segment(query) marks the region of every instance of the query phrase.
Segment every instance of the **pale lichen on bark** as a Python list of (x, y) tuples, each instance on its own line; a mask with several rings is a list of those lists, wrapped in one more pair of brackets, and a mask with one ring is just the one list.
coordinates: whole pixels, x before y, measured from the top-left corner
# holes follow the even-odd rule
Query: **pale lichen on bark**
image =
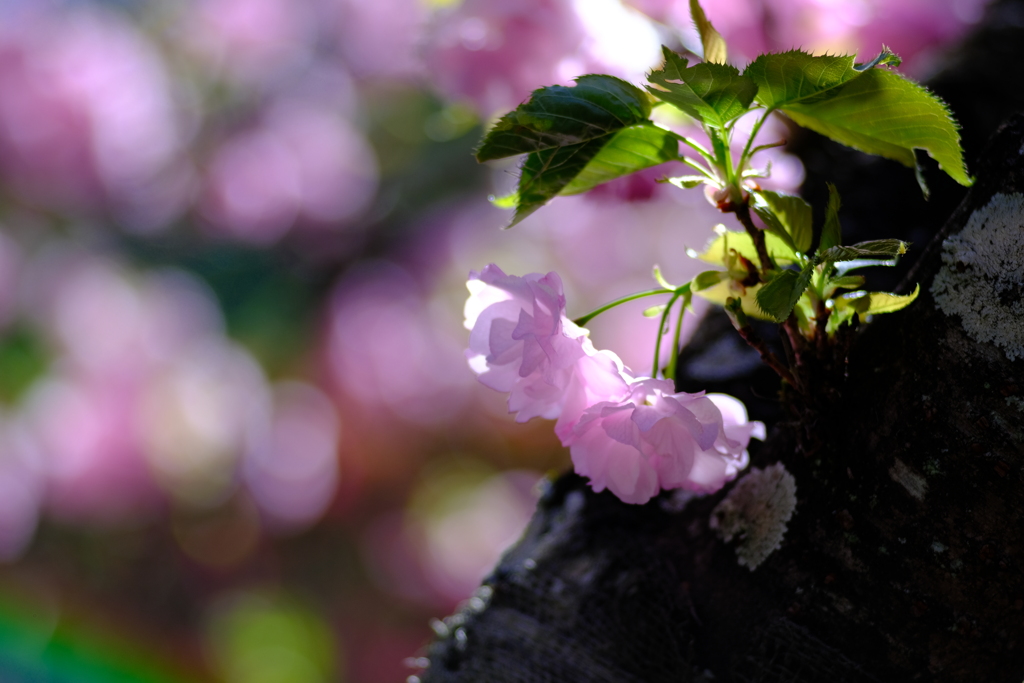
[(727, 543), (737, 537), (736, 554), (740, 565), (747, 566), (752, 572), (773, 552), (781, 547), (782, 541), (796, 506), (796, 483), (793, 477), (780, 462), (762, 469), (754, 468), (739, 481), (711, 513), (710, 525)]
[(974, 341), (993, 343), (1003, 349), (1009, 360), (1024, 358), (1024, 195), (998, 193), (982, 208), (974, 212), (963, 229), (943, 242), (942, 267), (936, 276), (931, 290), (937, 307), (945, 314), (959, 316), (964, 329)]

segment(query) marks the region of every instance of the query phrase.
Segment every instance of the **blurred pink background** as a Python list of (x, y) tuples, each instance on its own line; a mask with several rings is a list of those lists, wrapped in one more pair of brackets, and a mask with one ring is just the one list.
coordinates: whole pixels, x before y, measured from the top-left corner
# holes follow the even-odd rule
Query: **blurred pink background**
[[(697, 46), (685, 0), (338, 0), (0, 1), (0, 681), (398, 682), (415, 673), (434, 618), (446, 615), (468, 597), (528, 521), (544, 478), (570, 465), (547, 423), (513, 424), (500, 396), (478, 385), (465, 363), (462, 312), (467, 272), (495, 261), (508, 273), (559, 271), (565, 282), (570, 316), (650, 285), (653, 264), (679, 282), (698, 272), (684, 250), (702, 246), (721, 217), (700, 195), (655, 183), (663, 168), (551, 204), (508, 233), (498, 230), (509, 218), (485, 199), (512, 188), (515, 163), (476, 166), (470, 153), (489, 121), (523, 101), (536, 88), (603, 71), (637, 82), (660, 61), (659, 45)], [(904, 58), (903, 73), (926, 79), (943, 52), (981, 18), (984, 0), (706, 0), (707, 15), (730, 43), (730, 59), (740, 67), (762, 50), (855, 51), (865, 61), (887, 45)], [(649, 303), (635, 302), (593, 321), (593, 339), (637, 368), (648, 368), (658, 321), (639, 315)], [(796, 192), (804, 176), (799, 159), (774, 149), (772, 187)], [(760, 133), (764, 141), (788, 135), (780, 119)]]

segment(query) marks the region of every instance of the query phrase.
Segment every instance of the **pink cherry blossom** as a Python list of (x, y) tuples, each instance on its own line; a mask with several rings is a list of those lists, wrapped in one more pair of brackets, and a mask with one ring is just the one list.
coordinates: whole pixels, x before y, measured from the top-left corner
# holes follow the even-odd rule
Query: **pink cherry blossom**
[(565, 299), (560, 278), (556, 273), (509, 276), (492, 263), (479, 273), (472, 272), (468, 284), (471, 294), (466, 306), (466, 327), (471, 330), (467, 360), (483, 384), (496, 390), (510, 393), (509, 410), (517, 414), (517, 421), (523, 422), (535, 417), (560, 420), (556, 429), (560, 436), (570, 436), (573, 423), (587, 405), (597, 401), (620, 397), (627, 392), (621, 361), (609, 352), (597, 351), (586, 336), (588, 332), (565, 318)]
[(570, 450), (576, 472), (589, 478), (595, 491), (610, 490), (625, 502), (643, 504), (663, 489), (683, 488), (708, 494), (719, 489), (748, 464), (747, 446), (751, 437), (764, 438), (764, 424), (749, 421), (743, 403), (726, 395), (675, 393), (672, 381), (637, 377), (612, 352), (596, 350), (584, 330), (567, 319), (561, 280), (556, 273), (509, 276), (492, 263), (479, 273), (472, 273), (468, 286), (472, 294), (466, 304), (466, 327), (472, 330), (467, 358), (484, 385), (510, 394), (508, 406), (521, 423), (533, 417), (556, 419), (555, 433)]
[(723, 420), (722, 429), (713, 446), (702, 453), (695, 461), (688, 475), (688, 484), (684, 488), (710, 493), (716, 491), (747, 466), (749, 460), (747, 448), (751, 438), (764, 439), (766, 434), (764, 423), (757, 421), (749, 421), (746, 409), (742, 402), (735, 398), (724, 394), (705, 394), (706, 398), (713, 402), (721, 413)]
[(752, 435), (763, 435), (763, 424), (747, 422), (745, 410), (735, 398), (719, 395), (675, 393), (669, 380), (639, 379), (632, 382), (630, 396), (622, 401), (606, 401), (593, 405), (585, 411), (574, 429), (575, 437), (570, 447), (576, 472), (589, 478), (595, 491), (610, 490), (625, 503), (644, 504), (662, 489), (684, 488), (706, 493), (717, 490), (747, 464), (746, 447)]

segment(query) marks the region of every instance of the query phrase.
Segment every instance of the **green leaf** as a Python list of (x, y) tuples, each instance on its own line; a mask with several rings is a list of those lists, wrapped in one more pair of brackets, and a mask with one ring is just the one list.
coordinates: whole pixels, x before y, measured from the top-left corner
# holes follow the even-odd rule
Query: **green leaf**
[(920, 291), (920, 285), (917, 285), (912, 293), (908, 295), (899, 295), (881, 292), (853, 292), (834, 299), (834, 305), (840, 312), (852, 310), (864, 315), (870, 315), (894, 312), (903, 309), (916, 299)]
[(615, 178), (678, 158), (678, 141), (676, 135), (648, 121), (651, 106), (646, 95), (634, 86), (611, 76), (590, 75), (578, 78), (574, 87), (553, 86), (535, 91), (529, 100), (514, 111), (504, 116), (485, 137), (476, 153), (477, 160), (484, 161), (526, 153), (515, 195), (515, 215), (510, 225), (514, 225), (556, 196), (580, 193)]
[(501, 118), (485, 136), (475, 153), (480, 162), (573, 145), (601, 138), (628, 126), (649, 122), (650, 102), (642, 91), (621, 79), (604, 75), (587, 75), (576, 79), (576, 85), (571, 87), (551, 86), (534, 91), (529, 100)]
[(958, 183), (969, 186), (972, 182), (967, 173), (956, 125), (944, 103), (921, 86), (888, 69), (878, 67), (898, 64), (898, 58), (887, 49), (867, 64), (856, 65), (852, 56), (814, 56), (798, 50), (761, 55), (743, 71), (759, 85), (757, 100), (766, 107), (781, 109), (797, 123), (851, 147), (898, 161), (911, 168), (916, 168), (915, 149), (923, 149)]
[(972, 182), (965, 165), (957, 126), (944, 102), (919, 85), (894, 72), (883, 69), (869, 69), (839, 88), (826, 99), (812, 102), (797, 102), (780, 108), (798, 124), (811, 129), (847, 146), (895, 160), (911, 168), (917, 168), (914, 149), (924, 149), (950, 177), (962, 185), (969, 186)]
[(693, 278), (691, 282), (691, 291), (698, 292), (708, 289), (727, 278), (727, 273), (720, 271), (704, 271)]
[(835, 262), (852, 261), (866, 258), (871, 259), (885, 258), (905, 254), (907, 245), (903, 241), (892, 239), (861, 242), (851, 246), (834, 246), (819, 252), (820, 262)]
[(856, 289), (863, 286), (866, 280), (865, 276), (842, 276), (829, 279), (829, 285), (835, 288), (848, 289)]
[(813, 267), (809, 265), (799, 272), (788, 270), (779, 271), (769, 282), (760, 288), (756, 295), (756, 303), (761, 310), (772, 319), (778, 322), (785, 321), (807, 287), (813, 273)]
[(806, 253), (810, 248), (813, 236), (812, 219), (812, 207), (801, 197), (764, 190), (754, 191), (755, 196), (759, 201), (753, 207), (755, 212), (775, 234), (790, 242), (795, 251)]
[(665, 181), (683, 189), (691, 189), (705, 183), (711, 182), (710, 179), (704, 176), (696, 175), (673, 177), (665, 179)]
[(756, 100), (768, 108), (781, 108), (801, 102), (809, 102), (829, 96), (829, 91), (861, 75), (854, 68), (854, 56), (815, 56), (799, 50), (793, 50), (789, 52), (762, 54), (745, 68), (744, 75), (752, 79), (758, 87)]
[(836, 270), (839, 275), (842, 276), (851, 271), (868, 267), (877, 267), (881, 266), (892, 267), (898, 264), (897, 259), (877, 260), (879, 259), (856, 259), (854, 260), (840, 262), (836, 264)]
[[(728, 250), (733, 250), (754, 263), (758, 262), (757, 251), (750, 236), (746, 233), (728, 231), (713, 239), (701, 253), (692, 255), (708, 263), (727, 267)], [(797, 258), (791, 247), (773, 233), (765, 234), (767, 251), (776, 263), (786, 264), (796, 262)]]
[(651, 73), (647, 79), (659, 87), (647, 86), (647, 90), (655, 97), (678, 108), (699, 121), (713, 127), (721, 128), (747, 111), (757, 91), (757, 85), (750, 79), (741, 75), (737, 68), (728, 65), (706, 62), (687, 67), (687, 60), (663, 46), (665, 62), (662, 68)]
[[(673, 133), (652, 124), (642, 124), (620, 130), (604, 139), (599, 139), (585, 144), (592, 145), (602, 144), (598, 152), (585, 163), (581, 159), (567, 159), (565, 167), (546, 166), (543, 171), (556, 177), (575, 171), (575, 176), (556, 194), (565, 195), (578, 194), (589, 190), (598, 185), (628, 174), (679, 158), (679, 141)], [(536, 157), (540, 160), (547, 158), (547, 153), (537, 153)], [(523, 192), (523, 179), (521, 178), (519, 192)]]
[(758, 284), (738, 291), (731, 281), (723, 281), (708, 289), (695, 292), (699, 297), (718, 305), (725, 306), (730, 298), (737, 299), (746, 315), (763, 320), (771, 319), (759, 309), (756, 303), (756, 296), (762, 285)]
[(665, 289), (670, 290), (677, 290), (676, 286), (668, 282), (664, 277), (658, 265), (654, 265), (652, 269), (652, 276), (659, 285)]
[(721, 64), (725, 64), (727, 60), (727, 49), (726, 42), (711, 24), (697, 0), (690, 0), (690, 9), (692, 18), (701, 38), (705, 62)]
[(855, 65), (854, 69), (861, 72), (879, 66), (890, 66), (894, 68), (899, 67), (902, 63), (901, 58), (890, 50), (891, 49), (883, 45), (883, 49), (881, 53), (869, 62), (862, 64)]
[(493, 195), (488, 197), (491, 204), (498, 208), (505, 209), (514, 209), (519, 202), (519, 196), (518, 191), (513, 191), (510, 193), (501, 197)]
[(668, 304), (659, 304), (645, 309), (642, 313), (644, 317), (656, 317), (661, 316), (664, 312)]
[(826, 209), (825, 222), (822, 230), (822, 234), (818, 249), (819, 253), (830, 248), (841, 244), (841, 226), (839, 221), (838, 212), (841, 205), (841, 199), (837, 189), (832, 183), (828, 183), (829, 199)]

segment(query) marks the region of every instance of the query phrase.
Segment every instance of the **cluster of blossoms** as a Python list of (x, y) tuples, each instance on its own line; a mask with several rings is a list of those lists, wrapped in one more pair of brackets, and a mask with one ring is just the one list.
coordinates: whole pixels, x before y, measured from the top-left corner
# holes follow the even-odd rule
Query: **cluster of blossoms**
[(493, 264), (469, 275), (470, 296), (465, 307), (466, 327), (471, 330), (467, 359), (484, 385), (509, 394), (509, 408), (521, 423), (537, 416), (557, 420), (555, 430), (563, 445), (569, 447), (576, 472), (589, 478), (595, 491), (610, 490), (626, 503), (644, 504), (663, 489), (683, 488), (708, 494), (719, 489), (748, 464), (747, 446), (751, 437), (764, 438), (764, 424), (748, 421), (744, 404), (723, 394), (676, 393), (672, 381), (635, 376), (612, 351), (594, 349), (586, 331), (566, 317), (562, 282), (556, 273), (509, 276)]

